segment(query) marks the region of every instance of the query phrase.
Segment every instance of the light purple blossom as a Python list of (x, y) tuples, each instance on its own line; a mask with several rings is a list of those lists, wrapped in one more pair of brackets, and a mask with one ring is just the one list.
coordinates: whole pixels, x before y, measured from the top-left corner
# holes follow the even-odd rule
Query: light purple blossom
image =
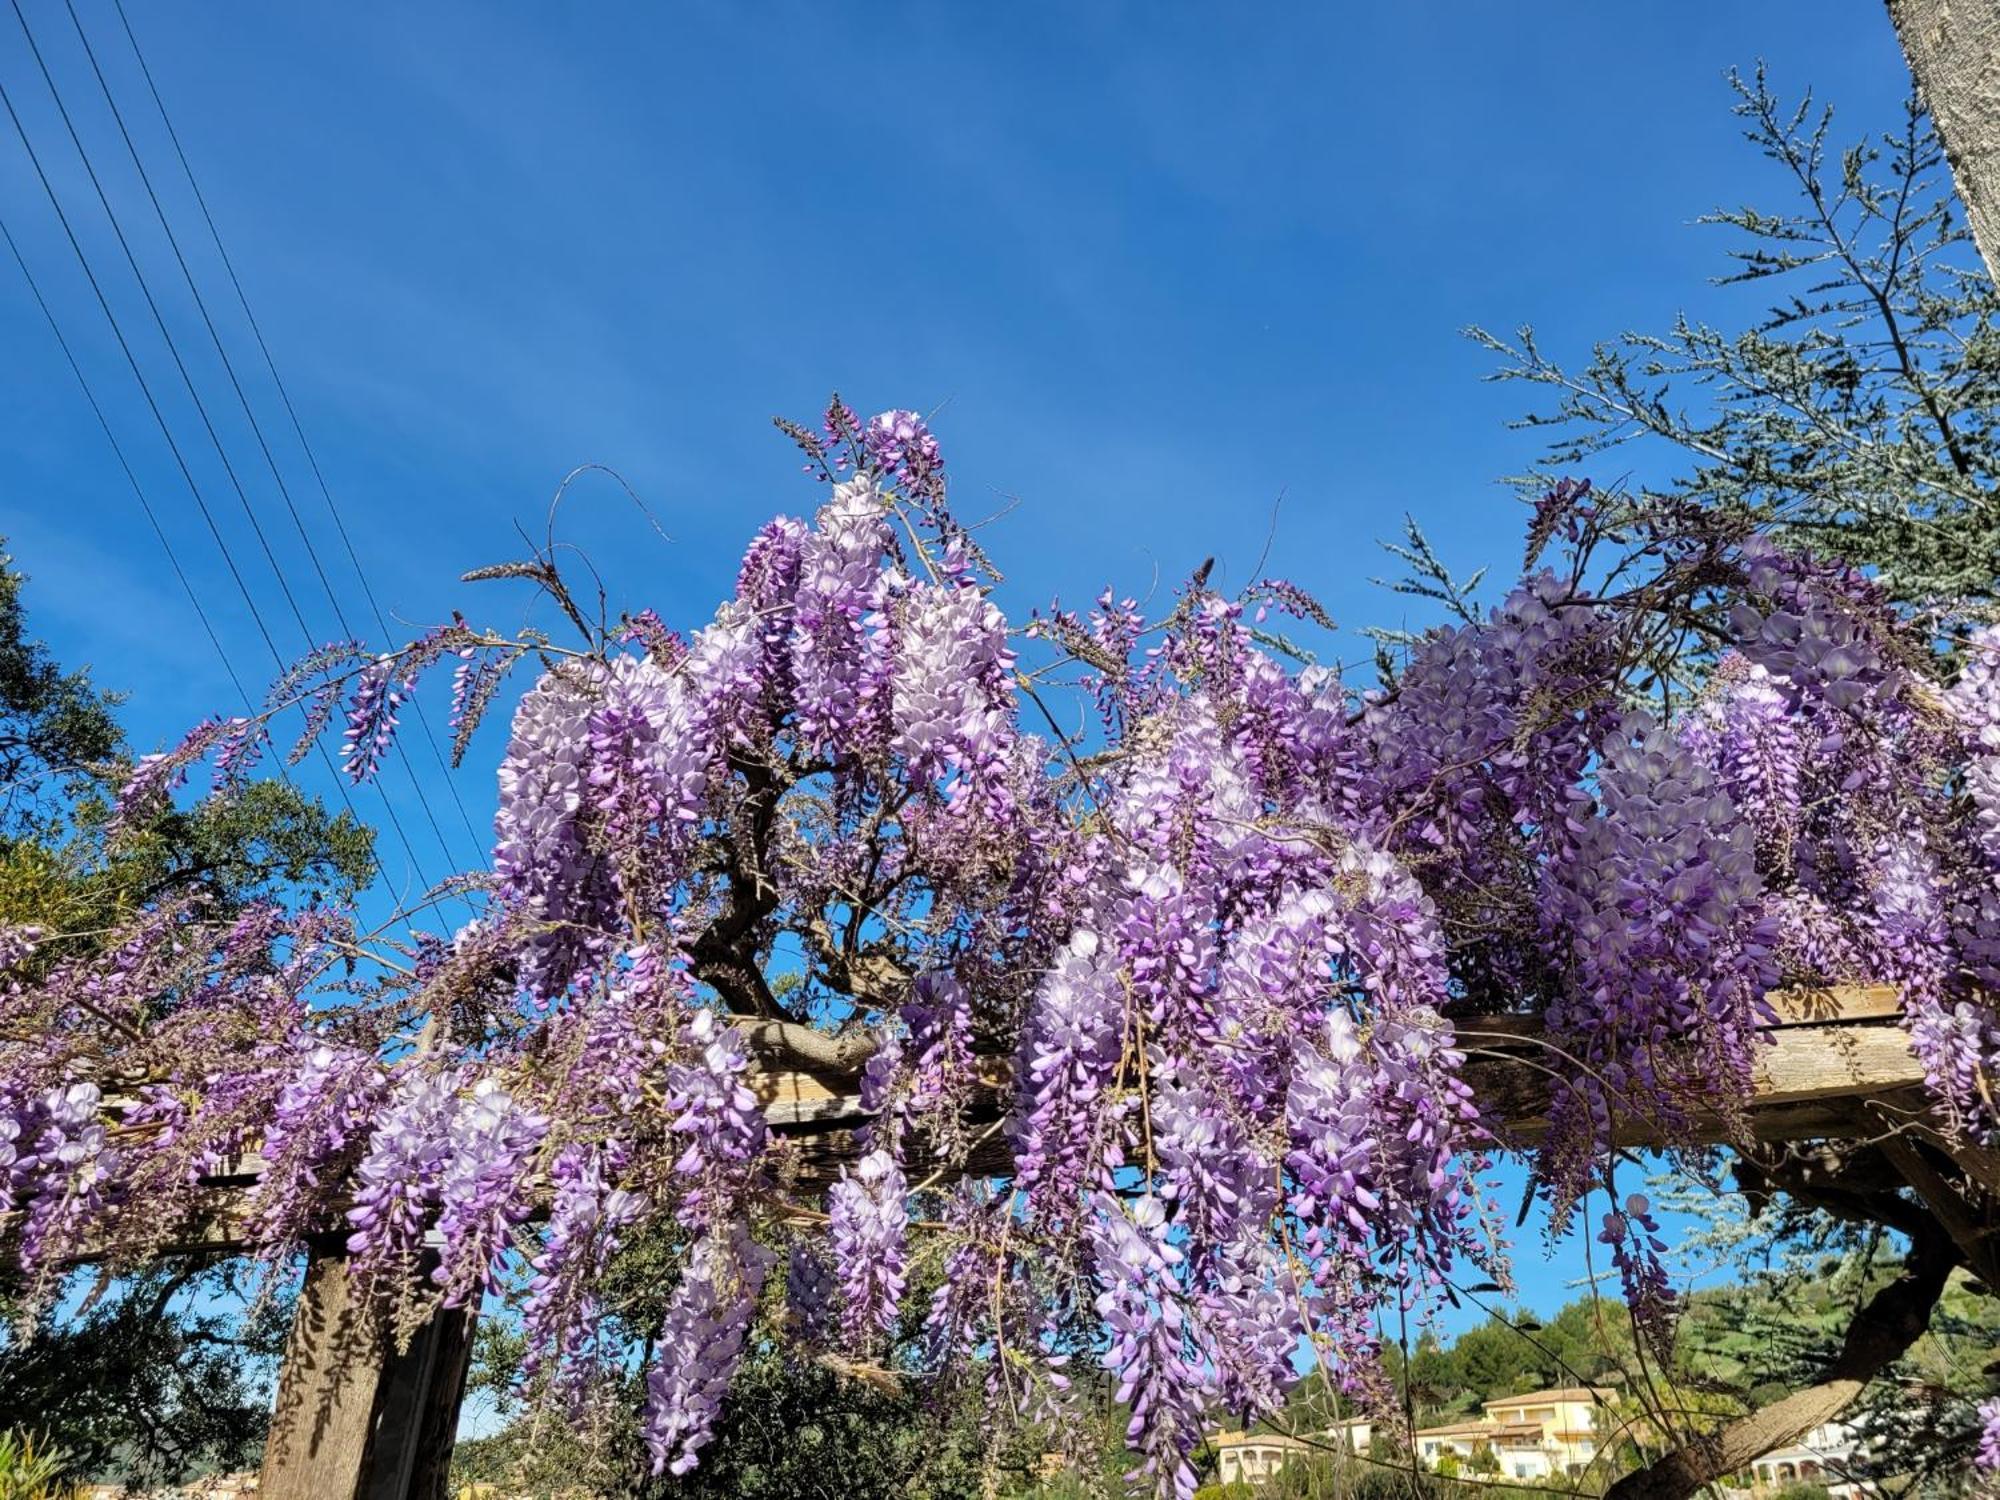
[(510, 1231), (527, 1217), (532, 1205), (526, 1194), (526, 1177), (535, 1152), (549, 1127), (548, 1119), (523, 1107), (491, 1078), (481, 1080), (459, 1106), (449, 1127), (449, 1157), (439, 1182), (438, 1233), (443, 1248), (432, 1278), (445, 1292), (446, 1305), (458, 1305), (470, 1297), (497, 1289), (496, 1270), (500, 1256), (508, 1249)]
[(111, 1146), (101, 1115), (102, 1097), (95, 1083), (79, 1082), (37, 1096), (6, 1111), (7, 1128), (0, 1128), (0, 1162), (6, 1173), (5, 1198), (9, 1206), (26, 1204), (19, 1235), (19, 1265), (34, 1287), (41, 1288), (55, 1261), (76, 1249), (114, 1191), (120, 1154)]
[(306, 1033), (293, 1039), (291, 1071), (278, 1092), (260, 1150), (265, 1164), (252, 1198), (266, 1257), (287, 1253), (310, 1225), (328, 1169), (353, 1141), (367, 1137), (374, 1111), (386, 1089), (386, 1079), (375, 1057), (358, 1049), (327, 1044)]
[(907, 410), (889, 410), (871, 417), (862, 433), (864, 450), (879, 470), (915, 488), (935, 483), (944, 466), (940, 446), (920, 414)]
[(1140, 1198), (1128, 1211), (1113, 1195), (1100, 1194), (1091, 1223), (1092, 1248), (1098, 1292), (1094, 1305), (1111, 1339), (1104, 1365), (1117, 1381), (1116, 1400), (1132, 1404), (1127, 1442), (1145, 1457), (1138, 1474), (1150, 1476), (1157, 1494), (1191, 1500), (1197, 1479), (1188, 1457), (1201, 1439), (1210, 1382), (1176, 1271), (1184, 1257), (1166, 1236), (1166, 1215), (1157, 1198)]
[(1021, 1064), (1017, 1071), (1021, 1092), (1013, 1122), (1017, 1182), (1038, 1214), (1061, 1218), (1072, 1214), (1077, 1193), (1097, 1185), (1106, 1167), (1101, 1118), (1123, 1045), (1124, 1011), (1116, 974), (1107, 967), (1099, 938), (1086, 930), (1073, 935), (1038, 989), (1023, 1038)]
[(653, 1459), (653, 1473), (687, 1474), (697, 1465), (700, 1451), (712, 1440), (729, 1384), (743, 1355), (749, 1328), (773, 1256), (737, 1226), (717, 1226), (697, 1241), (666, 1313), (654, 1365), (648, 1375), (643, 1435)]
[(521, 982), (533, 995), (548, 1000), (560, 994), (583, 964), (608, 952), (620, 918), (615, 880), (607, 862), (591, 847), (584, 813), (590, 799), (589, 776), (592, 751), (589, 724), (601, 687), (595, 674), (579, 667), (553, 670), (525, 695), (516, 711), (508, 748), (500, 770), (493, 864), (500, 895), (517, 906), (533, 929), (519, 956)]
[(1605, 1213), (1597, 1240), (1610, 1248), (1635, 1325), (1654, 1357), (1664, 1365), (1672, 1363), (1675, 1336), (1682, 1305), (1670, 1286), (1661, 1258), (1667, 1248), (1647, 1197), (1635, 1193), (1625, 1199), (1622, 1210)]
[(697, 1009), (686, 1028), (682, 1042), (695, 1059), (669, 1070), (671, 1127), (683, 1144), (674, 1170), (684, 1182), (686, 1210), (703, 1223), (713, 1223), (730, 1212), (735, 1196), (747, 1182), (764, 1144), (767, 1128), (761, 1107), (743, 1077), (750, 1065), (740, 1030), (719, 1020), (713, 1010)]
[(829, 1234), (841, 1296), (841, 1322), (846, 1339), (855, 1347), (866, 1348), (880, 1335), (894, 1332), (906, 1283), (907, 1255), (904, 1241), (907, 1225), (906, 1182), (893, 1154), (879, 1148), (863, 1157), (851, 1173), (844, 1171), (828, 1192)]
[(644, 1198), (615, 1185), (613, 1176), (623, 1152), (614, 1142), (599, 1147), (572, 1144), (559, 1153), (550, 1171), (554, 1192), (544, 1247), (531, 1261), (532, 1276), (521, 1308), (525, 1350), (521, 1372), (524, 1383), (546, 1375), (551, 1396), (565, 1406), (576, 1408), (589, 1382), (609, 1363), (610, 1352), (600, 1348), (598, 1339), (603, 1310), (594, 1287), (623, 1241), (624, 1231), (640, 1218), (646, 1207)]
[(896, 661), (893, 677), (894, 749), (907, 759), (913, 779), (937, 779), (955, 772), (990, 781), (1004, 761), (1014, 736), (1013, 652), (1008, 648), (1004, 618), (982, 591), (970, 585), (944, 586), (918, 583), (897, 604)]
[(370, 1278), (383, 1278), (413, 1266), (437, 1198), (450, 1152), (449, 1133), (457, 1111), (458, 1078), (450, 1071), (432, 1073), (413, 1069), (403, 1075), (377, 1121), (366, 1152), (355, 1171), (357, 1187), (347, 1218), (352, 1230), (346, 1244), (357, 1268)]

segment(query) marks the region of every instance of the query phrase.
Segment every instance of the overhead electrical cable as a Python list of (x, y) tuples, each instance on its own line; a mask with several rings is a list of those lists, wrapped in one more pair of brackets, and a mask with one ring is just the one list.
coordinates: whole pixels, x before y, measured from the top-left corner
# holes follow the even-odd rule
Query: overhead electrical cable
[[(0, 99), (83, 272), (208, 529), (278, 671), (282, 672), (287, 664), (276, 644), (125, 334), (53, 185), (5, 83), (0, 79)], [(167, 327), (73, 125), (57, 94), (56, 103), (109, 219), (198, 410), (203, 408)], [(418, 878), (428, 890), (434, 884), (424, 872), (392, 803), (384, 799), (384, 810)], [(318, 750), (349, 813), (359, 819), (344, 782), (322, 745)], [(17, 1), (13, 0), (13, 9), (53, 94), (56, 89)], [(220, 443), (210, 424), (208, 432), (220, 451)]]
[[(188, 262), (74, 6), (64, 0), (93, 73), (200, 316), (258, 446), (345, 638), (356, 638), (293, 498)], [(397, 756), (394, 760), (408, 780), (448, 866), (460, 866), (423, 788), (406, 759)], [(484, 854), (475, 837), (474, 851)]]
[[(387, 636), (391, 631), (320, 465), (211, 212), (127, 15), (123, 0), (114, 0), (121, 23), (157, 110), (264, 361), (354, 571), (380, 630)], [(428, 745), (468, 833), (477, 847), (484, 847), (443, 758), (435, 732), (420, 702), (414, 703)]]
[(250, 696), (222, 644), (221, 638), (186, 573), (64, 333), (3, 216), (0, 216), (0, 237), (4, 239), (83, 394), (190, 603), (247, 712), (255, 712)]

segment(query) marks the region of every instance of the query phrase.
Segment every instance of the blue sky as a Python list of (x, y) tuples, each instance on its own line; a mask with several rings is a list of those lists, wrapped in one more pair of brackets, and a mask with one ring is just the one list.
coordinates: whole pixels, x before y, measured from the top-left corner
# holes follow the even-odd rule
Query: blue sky
[[(1533, 439), (1504, 429), (1524, 393), (1480, 382), (1490, 364), (1457, 330), (1534, 323), (1553, 353), (1688, 309), (1726, 320), (1737, 304), (1706, 288), (1722, 239), (1689, 223), (1714, 204), (1781, 200), (1785, 187), (1739, 136), (1721, 74), (1765, 58), (1780, 91), (1814, 87), (1855, 131), (1892, 125), (1908, 78), (1880, 5), (1395, 5), (1242, 22), (1197, 6), (393, 5), (191, 6), (130, 0), (131, 18), (383, 607), (413, 630), (452, 610), (508, 628), (532, 611), (517, 588), (456, 583), (463, 569), (517, 557), (563, 474), (584, 461), (615, 466), (674, 538), (663, 543), (608, 480), (586, 476), (569, 497), (561, 529), (601, 574), (613, 609), (651, 604), (677, 624), (705, 618), (762, 518), (817, 502), (769, 415), (810, 416), (836, 386), (860, 408), (935, 407), (963, 515), (1016, 507), (990, 534), (1016, 614), (1052, 596), (1166, 588), (1211, 553), (1223, 583), (1249, 575), (1282, 497), (1270, 568), (1313, 588), (1346, 626), (1401, 622), (1407, 603), (1368, 584), (1390, 566), (1371, 546), (1414, 511), (1454, 567), (1511, 566), (1520, 518), (1496, 478), (1528, 464)], [(60, 654), (133, 694), (128, 722), (144, 747), (235, 701), (15, 267), (0, 257), (0, 340), (11, 372), (0, 414), (0, 528), (31, 575), (32, 619)], [(0, 123), (0, 205), (247, 681), (267, 681), (270, 667), (17, 143)], [(23, 7), (316, 636), (336, 634), (329, 608), (240, 420), (60, 3)], [(304, 646), (184, 397), (11, 15), (0, 28), (0, 70), (283, 651)], [(235, 312), (108, 0), (76, 4), (213, 308)], [(249, 387), (325, 565), (345, 587), (348, 564), (265, 383)], [(491, 729), (457, 791), (479, 827), (490, 809)], [(428, 875), (445, 865), (405, 781), (388, 782)], [(459, 862), (474, 854), (435, 774), (422, 774)], [(261, 370), (235, 315), (221, 330), (245, 373)], [(408, 881), (407, 859), (385, 844), (391, 880)]]

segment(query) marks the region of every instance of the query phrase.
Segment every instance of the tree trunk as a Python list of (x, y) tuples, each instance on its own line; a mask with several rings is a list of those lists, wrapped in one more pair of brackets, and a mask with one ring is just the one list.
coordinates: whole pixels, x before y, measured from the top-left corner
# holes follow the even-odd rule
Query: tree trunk
[(1990, 273), (2000, 280), (2000, 0), (1887, 0), (1888, 8), (1915, 82), (1938, 128), (1973, 237)]
[(1734, 1474), (1763, 1454), (1797, 1440), (1814, 1427), (1835, 1418), (1855, 1400), (1870, 1380), (1897, 1360), (1924, 1332), (1956, 1258), (1941, 1237), (1931, 1233), (1914, 1241), (1904, 1273), (1872, 1298), (1850, 1323), (1840, 1352), (1820, 1382), (1700, 1437), (1612, 1485), (1604, 1500), (1686, 1500), (1706, 1485)]

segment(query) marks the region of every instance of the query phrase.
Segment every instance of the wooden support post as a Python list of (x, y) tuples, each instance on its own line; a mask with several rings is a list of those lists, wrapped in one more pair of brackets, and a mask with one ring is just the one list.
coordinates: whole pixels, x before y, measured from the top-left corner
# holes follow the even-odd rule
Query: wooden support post
[(286, 1352), (277, 1405), (261, 1471), (259, 1494), (266, 1500), (444, 1500), (460, 1403), (469, 1367), (475, 1318), (469, 1310), (442, 1310), (417, 1332), (407, 1351), (400, 1353), (354, 1297), (345, 1256), (321, 1251), (311, 1258)]

